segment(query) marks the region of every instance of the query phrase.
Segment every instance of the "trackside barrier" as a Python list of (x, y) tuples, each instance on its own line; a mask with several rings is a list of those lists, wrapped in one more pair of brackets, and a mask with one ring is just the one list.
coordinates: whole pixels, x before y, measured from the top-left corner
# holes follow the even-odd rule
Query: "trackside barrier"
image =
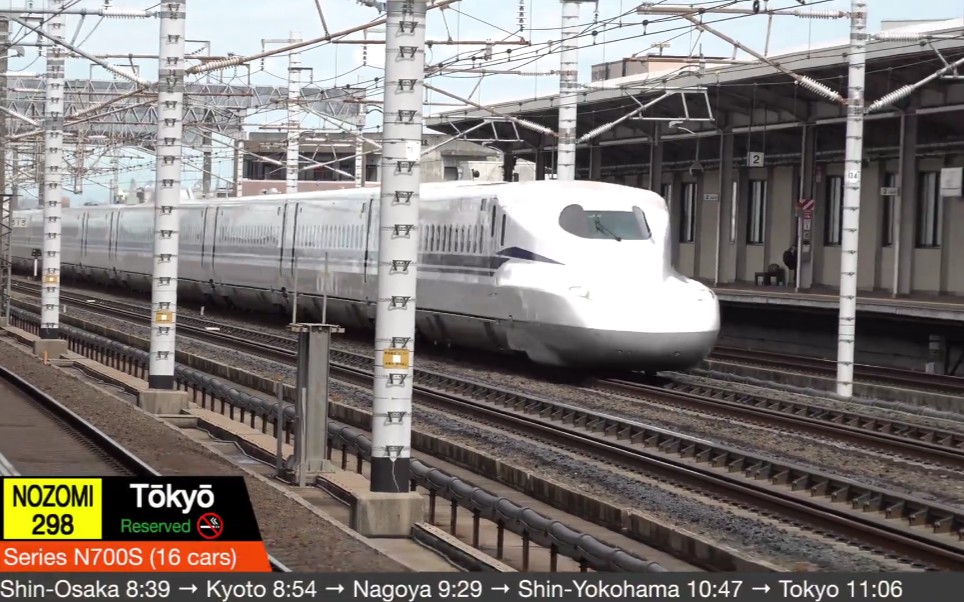
[[(580, 532), (528, 508), (479, 488), (416, 459), (411, 459), (412, 491), (419, 485), (430, 492), (430, 520), (434, 520), (435, 496), (451, 501), (454, 510), (457, 505), (472, 512), (474, 521), (474, 540), (478, 538), (478, 521), (481, 517), (498, 525), (498, 559), (502, 557), (503, 529), (522, 537), (525, 552), (530, 542), (551, 549), (553, 559), (557, 553), (576, 560), (583, 570), (630, 572), (669, 572), (666, 568), (655, 562), (646, 560)], [(235, 410), (239, 410), (241, 423), (249, 416), (251, 428), (260, 419), (263, 433), (271, 423), (277, 438), (283, 429), (286, 442), (290, 442), (295, 416), (294, 405), (286, 403), (283, 410), (284, 422), (280, 430), (277, 424), (279, 402), (251, 395), (196, 369), (177, 364), (175, 368), (175, 379), (179, 387), (193, 391), (195, 400), (205, 406), (208, 399), (219, 402), (222, 415), (227, 410), (230, 418), (235, 419)], [(59, 332), (73, 350), (115, 368), (143, 377), (147, 369), (150, 353), (104, 337), (62, 324)], [(334, 446), (338, 445), (343, 451), (350, 447), (360, 459), (371, 459), (371, 440), (355, 428), (329, 420), (327, 449), (329, 460)], [(35, 314), (18, 308), (11, 308), (11, 325), (33, 333), (39, 330), (40, 318)], [(343, 454), (342, 469), (347, 457)], [(526, 552), (523, 564), (528, 564)]]

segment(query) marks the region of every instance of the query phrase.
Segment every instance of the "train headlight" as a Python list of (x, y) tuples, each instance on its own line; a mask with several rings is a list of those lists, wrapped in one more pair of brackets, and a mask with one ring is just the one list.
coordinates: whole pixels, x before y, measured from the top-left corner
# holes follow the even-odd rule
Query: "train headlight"
[(569, 289), (570, 294), (588, 299), (590, 296), (590, 291), (587, 287), (581, 286), (571, 286)]

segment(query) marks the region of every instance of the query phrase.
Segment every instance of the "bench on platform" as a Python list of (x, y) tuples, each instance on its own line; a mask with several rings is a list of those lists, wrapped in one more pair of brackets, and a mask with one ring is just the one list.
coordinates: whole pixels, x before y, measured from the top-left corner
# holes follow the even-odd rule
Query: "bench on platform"
[(755, 286), (769, 286), (773, 285), (782, 286), (786, 286), (786, 274), (784, 268), (775, 263), (768, 265), (766, 271), (755, 273)]

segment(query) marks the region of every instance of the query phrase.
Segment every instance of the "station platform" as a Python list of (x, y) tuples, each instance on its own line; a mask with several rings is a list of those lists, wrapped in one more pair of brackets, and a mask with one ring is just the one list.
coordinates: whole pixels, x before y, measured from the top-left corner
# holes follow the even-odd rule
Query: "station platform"
[[(916, 294), (894, 297), (887, 291), (858, 291), (857, 313), (876, 314), (880, 317), (911, 318), (939, 321), (964, 322), (964, 297), (951, 295), (934, 295)], [(719, 285), (713, 288), (723, 306), (731, 304), (748, 305), (763, 305), (789, 309), (793, 308), (836, 311), (839, 307), (839, 292), (830, 288), (813, 288), (796, 292), (792, 286), (755, 286), (746, 282), (729, 285)]]

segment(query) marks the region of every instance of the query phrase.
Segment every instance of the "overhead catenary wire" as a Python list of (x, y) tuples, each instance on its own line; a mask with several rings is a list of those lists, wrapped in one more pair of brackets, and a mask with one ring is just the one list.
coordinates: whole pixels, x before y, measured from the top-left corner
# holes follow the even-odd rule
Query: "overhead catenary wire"
[[(498, 53), (489, 61), (483, 63), (488, 66), (515, 64), (520, 60), (536, 60), (540, 57), (552, 56), (558, 53), (559, 49), (547, 43), (538, 43), (534, 40), (532, 45), (521, 49), (514, 49), (512, 53)], [(584, 19), (582, 24), (589, 28), (579, 36), (579, 48), (585, 48), (592, 45), (592, 30), (607, 34), (622, 29), (617, 17), (600, 18), (593, 28), (590, 19)], [(681, 23), (679, 19), (666, 18), (662, 20), (652, 19), (648, 24), (651, 36), (667, 34), (655, 31), (658, 25), (664, 25), (663, 30), (687, 31), (691, 29), (688, 24), (675, 27), (673, 23)], [(479, 54), (477, 51), (468, 49), (453, 58), (447, 56), (442, 63), (460, 65), (471, 64), (471, 56)], [(366, 88), (365, 79), (363, 77), (361, 87), (365, 87), (364, 96), (368, 98), (380, 93), (382, 88), (381, 82), (376, 79), (370, 80)], [(537, 27), (530, 19), (526, 29), (535, 33), (528, 36), (558, 32), (558, 27)], [(468, 5), (462, 6), (455, 5), (460, 15), (467, 15), (477, 21), (484, 22), (485, 18), (479, 19), (480, 12), (471, 10)], [(441, 82), (450, 79), (459, 79), (460, 75), (440, 74), (431, 74), (432, 79), (444, 76), (445, 80), (437, 79), (439, 87), (444, 86)], [(644, 38), (641, 34), (629, 36), (612, 36), (612, 43), (628, 40)], [(631, 28), (638, 32), (641, 24), (627, 21), (625, 26)], [(704, 2), (696, 4), (708, 7), (719, 6), (722, 2)], [(628, 101), (622, 108), (630, 111), (639, 105)], [(252, 115), (271, 114), (268, 109), (262, 110), (251, 111)], [(739, 86), (739, 83), (725, 84), (725, 86)], [(725, 21), (720, 19), (711, 21), (716, 23)], [(590, 114), (596, 114), (595, 110), (589, 109)], [(731, 73), (739, 72), (739, 69), (732, 69)], [(672, 79), (667, 78), (661, 81), (668, 82)], [(352, 66), (351, 70), (355, 71), (358, 67)], [(366, 126), (365, 131), (373, 129)], [(793, 86), (792, 81), (786, 83)], [(629, 11), (620, 11), (621, 14)]]

